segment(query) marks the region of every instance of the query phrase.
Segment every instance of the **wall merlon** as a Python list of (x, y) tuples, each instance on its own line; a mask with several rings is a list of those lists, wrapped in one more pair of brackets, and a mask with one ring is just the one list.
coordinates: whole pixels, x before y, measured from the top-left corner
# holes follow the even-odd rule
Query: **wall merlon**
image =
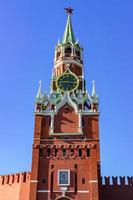
[(108, 176), (104, 176), (106, 177), (101, 177), (101, 185), (108, 186), (123, 186), (128, 185), (129, 186), (133, 186), (133, 176), (129, 176), (131, 177), (127, 176), (128, 177), (123, 176), (114, 176), (110, 177)]
[(0, 185), (10, 184), (11, 185), (15, 183), (26, 182), (29, 180), (30, 180), (30, 172), (25, 172), (21, 173), (12, 174), (4, 175), (0, 175)]

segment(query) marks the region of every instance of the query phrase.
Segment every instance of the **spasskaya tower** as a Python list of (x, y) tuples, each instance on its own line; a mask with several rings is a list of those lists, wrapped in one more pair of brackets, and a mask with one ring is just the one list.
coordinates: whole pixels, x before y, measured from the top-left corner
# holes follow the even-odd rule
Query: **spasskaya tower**
[(34, 138), (32, 160), (31, 182), (30, 187), (30, 200), (99, 200), (99, 189), (100, 165), (99, 136), (99, 113), (98, 109), (99, 101), (96, 93), (94, 80), (92, 83), (92, 91), (90, 95), (87, 91), (84, 77), (83, 54), (83, 49), (78, 40), (75, 39), (71, 21), (71, 16), (73, 11), (70, 7), (65, 9), (68, 16), (64, 34), (62, 40), (57, 43), (55, 50), (54, 64), (50, 89), (50, 94), (42, 94), (42, 84), (40, 80), (39, 87), (35, 102), (35, 117)]

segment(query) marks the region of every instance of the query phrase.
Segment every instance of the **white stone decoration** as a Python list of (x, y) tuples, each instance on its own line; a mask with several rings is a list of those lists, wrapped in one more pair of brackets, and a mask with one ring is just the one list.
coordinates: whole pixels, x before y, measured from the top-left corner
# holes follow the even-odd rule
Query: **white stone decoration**
[(66, 104), (70, 105), (73, 109), (74, 107), (75, 112), (78, 113), (78, 111), (77, 104), (71, 100), (70, 93), (69, 92), (65, 92), (60, 103), (57, 104), (55, 108), (55, 110), (56, 114), (59, 110), (61, 108)]

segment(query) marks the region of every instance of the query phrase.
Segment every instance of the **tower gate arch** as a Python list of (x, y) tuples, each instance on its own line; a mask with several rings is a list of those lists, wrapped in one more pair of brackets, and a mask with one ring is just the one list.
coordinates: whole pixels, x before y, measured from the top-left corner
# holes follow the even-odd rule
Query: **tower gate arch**
[(72, 200), (68, 197), (59, 197), (54, 200)]

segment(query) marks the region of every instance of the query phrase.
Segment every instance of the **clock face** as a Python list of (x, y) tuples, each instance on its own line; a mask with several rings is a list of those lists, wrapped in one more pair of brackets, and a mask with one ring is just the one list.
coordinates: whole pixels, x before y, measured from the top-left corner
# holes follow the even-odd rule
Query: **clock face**
[(76, 76), (76, 75), (70, 73), (66, 73), (62, 75), (58, 78), (57, 83), (57, 87), (62, 91), (72, 91), (76, 90), (79, 84), (79, 81), (77, 77)]

